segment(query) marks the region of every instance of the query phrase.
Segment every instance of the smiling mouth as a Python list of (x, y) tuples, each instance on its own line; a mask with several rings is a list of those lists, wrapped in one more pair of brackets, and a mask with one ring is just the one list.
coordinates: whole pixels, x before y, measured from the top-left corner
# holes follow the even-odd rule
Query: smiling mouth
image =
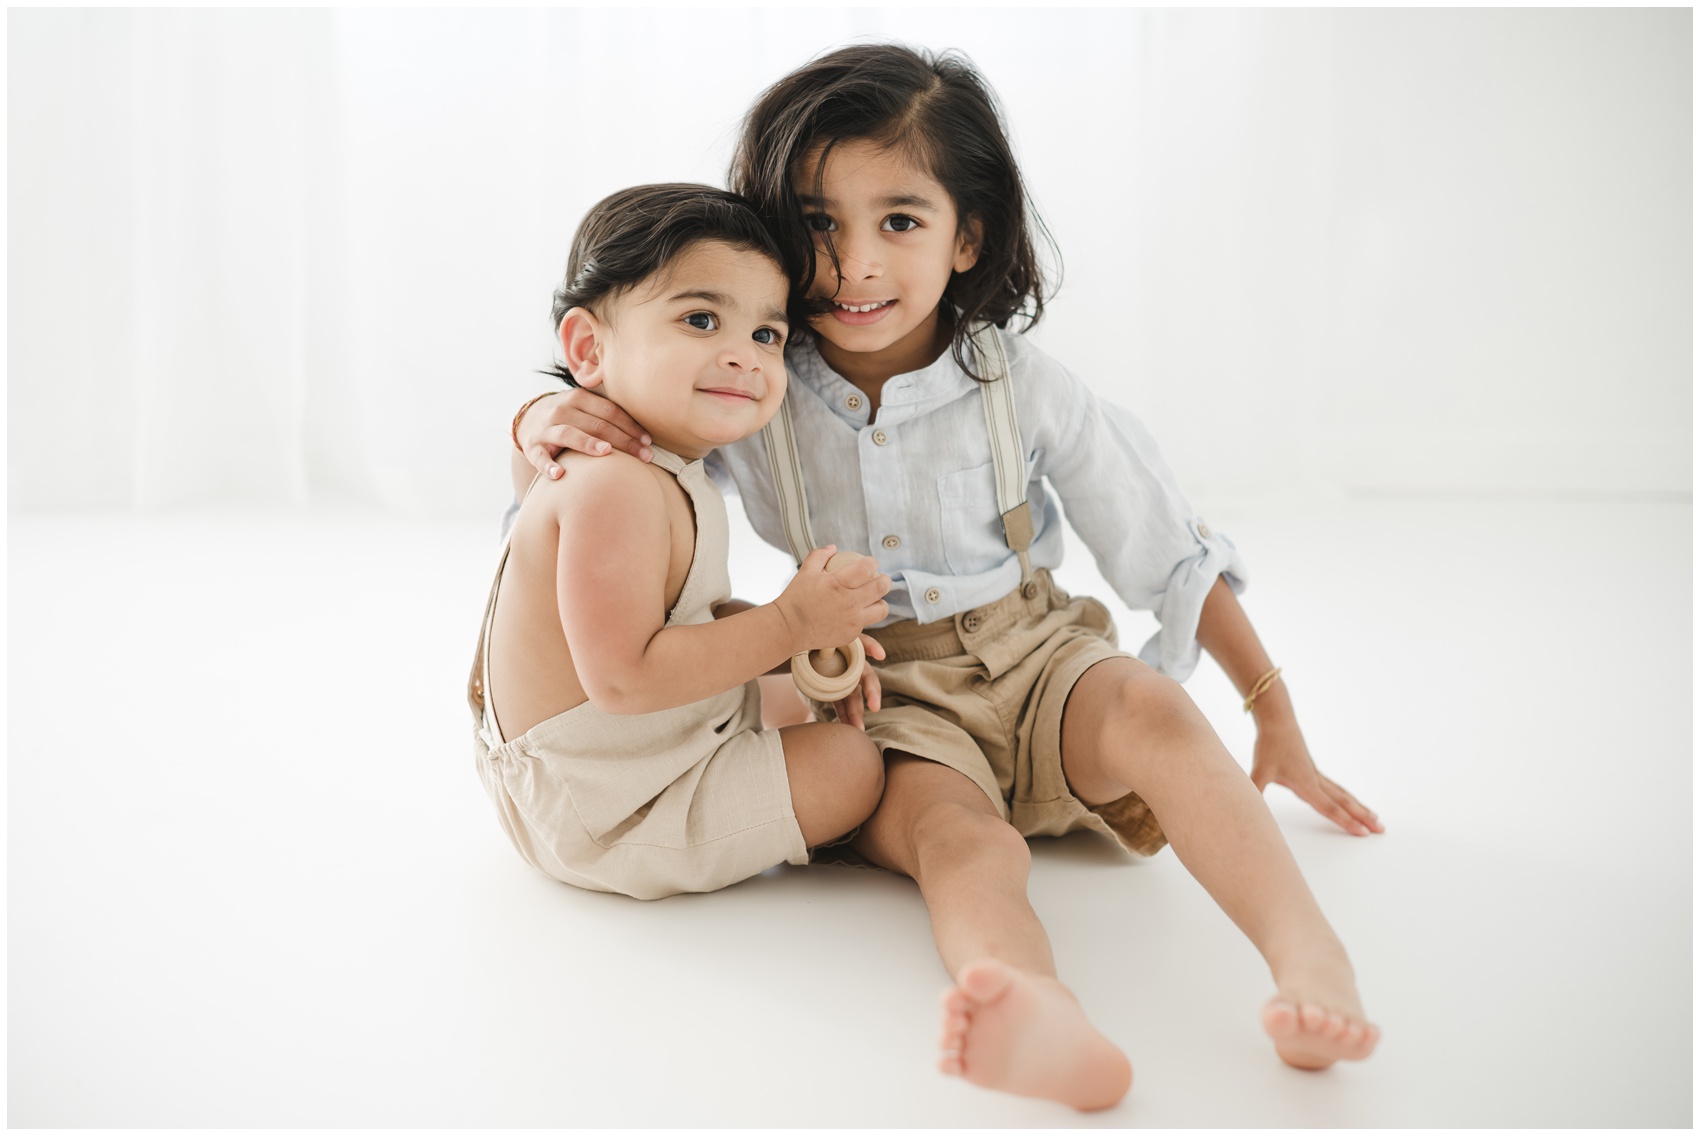
[(849, 304), (837, 301), (832, 301), (833, 305), (841, 310), (854, 313), (865, 313), (874, 311), (887, 306), (895, 302), (894, 300), (889, 300), (858, 304)]
[(753, 393), (733, 388), (703, 388), (701, 392), (726, 398), (734, 398), (754, 402), (760, 400)]

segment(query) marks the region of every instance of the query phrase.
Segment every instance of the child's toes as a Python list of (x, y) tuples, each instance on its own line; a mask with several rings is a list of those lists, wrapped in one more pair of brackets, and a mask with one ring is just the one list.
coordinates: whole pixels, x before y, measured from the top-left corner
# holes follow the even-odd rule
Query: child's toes
[(1320, 1006), (1308, 1002), (1299, 1007), (1299, 1016), (1302, 1030), (1311, 1033), (1320, 1033), (1325, 1025), (1328, 1015)]
[(1273, 1038), (1279, 1039), (1294, 1036), (1299, 1030), (1299, 1016), (1295, 1007), (1285, 1002), (1273, 1001), (1265, 1006), (1262, 1015), (1263, 1023), (1267, 1033)]
[(1350, 1023), (1339, 1014), (1329, 1013), (1322, 1031), (1324, 1037), (1331, 1041), (1344, 1042)]
[(943, 1000), (943, 1013), (938, 1045), (940, 1053), (938, 1068), (947, 1075), (960, 1076), (965, 1072), (961, 1055), (971, 1020), (967, 1009), (973, 1004), (953, 988), (954, 997), (946, 996)]
[(941, 998), (941, 1004), (946, 1014), (953, 1014), (966, 1015), (976, 1006), (975, 1002), (959, 988), (953, 986), (947, 990)]
[(968, 1030), (969, 1020), (964, 1016), (951, 1015), (942, 1024), (938, 1045), (941, 1050), (960, 1050)]
[(963, 1021), (962, 1028), (953, 1030), (947, 1027), (939, 1042), (939, 1070), (945, 1074), (959, 1076), (963, 1074), (962, 1052), (966, 1039), (966, 1021)]

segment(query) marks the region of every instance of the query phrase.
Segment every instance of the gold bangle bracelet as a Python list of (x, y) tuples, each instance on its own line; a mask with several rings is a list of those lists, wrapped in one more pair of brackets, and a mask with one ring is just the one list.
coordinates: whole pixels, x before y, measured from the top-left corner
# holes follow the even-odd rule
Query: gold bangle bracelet
[(1255, 701), (1260, 695), (1267, 691), (1281, 673), (1281, 667), (1275, 667), (1263, 675), (1254, 683), (1253, 687), (1244, 700), (1243, 707), (1244, 711), (1248, 713), (1252, 712)]
[(523, 452), (523, 448), (520, 444), (517, 435), (517, 429), (524, 416), (532, 406), (542, 399), (559, 392), (555, 391), (548, 391), (530, 398), (519, 409), (513, 418), (510, 430), (510, 436), (516, 449)]

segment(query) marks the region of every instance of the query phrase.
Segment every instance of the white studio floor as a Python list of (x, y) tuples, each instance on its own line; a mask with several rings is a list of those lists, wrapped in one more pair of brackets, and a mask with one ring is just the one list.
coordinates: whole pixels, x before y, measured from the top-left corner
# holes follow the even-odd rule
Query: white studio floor
[[(1388, 834), (1362, 841), (1338, 834), (1279, 789), (1270, 803), (1358, 966), (1367, 1006), (1386, 1034), (1372, 1062), (1307, 1076), (1277, 1064), (1256, 1023), (1270, 984), (1258, 958), (1172, 855), (1134, 863), (1096, 836), (1034, 841), (1033, 901), (1050, 930), (1063, 977), (1136, 1065), (1135, 1090), (1118, 1109), (1092, 1116), (984, 1092), (933, 1071), (937, 995), (945, 983), (917, 892), (898, 876), (843, 867), (777, 870), (718, 894), (646, 903), (574, 890), (535, 873), (509, 848), (473, 771), (463, 686), (494, 551), (494, 524), (383, 521), (349, 515), (12, 517), (9, 535), (9, 1123), (14, 1126), (1690, 1126), (1692, 1122), (1692, 510), (1689, 503), (1361, 501), (1209, 517), (1237, 540), (1254, 572), (1246, 606), (1287, 677), (1319, 764), (1383, 815)], [(1207, 661), (1188, 687), (1246, 763), (1251, 735), (1226, 679)], [(784, 578), (784, 560), (740, 538), (733, 576), (749, 599), (769, 599)], [(1064, 584), (1108, 595), (1078, 548)], [(1146, 617), (1125, 618), (1124, 643), (1143, 641)]]

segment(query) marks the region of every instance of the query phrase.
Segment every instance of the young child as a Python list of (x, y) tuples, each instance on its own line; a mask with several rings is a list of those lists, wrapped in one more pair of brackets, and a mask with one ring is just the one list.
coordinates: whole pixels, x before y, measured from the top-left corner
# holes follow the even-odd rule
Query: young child
[[(775, 240), (746, 203), (723, 191), (692, 185), (655, 185), (618, 192), (594, 206), (581, 225), (553, 308), (568, 380), (604, 394), (644, 422), (653, 441), (653, 465), (622, 454), (604, 462), (567, 456), (560, 480), (538, 479), (517, 513), (490, 592), (468, 694), (478, 723), (475, 747), (479, 772), (517, 849), (533, 866), (569, 884), (647, 899), (724, 887), (781, 862), (806, 863), (809, 848), (844, 835), (873, 812), (884, 776), (874, 743), (851, 726), (817, 723), (763, 732), (755, 679), (802, 651), (843, 646), (886, 615), (888, 580), (870, 557), (828, 573), (829, 548), (811, 552), (778, 600), (758, 608), (729, 602), (725, 505), (702, 468), (704, 454), (760, 431), (785, 398), (788, 280)], [(869, 671), (861, 692), (877, 704), (877, 681)]]
[[(1167, 844), (1269, 962), (1276, 991), (1260, 1018), (1282, 1060), (1308, 1070), (1370, 1055), (1380, 1034), (1364, 1015), (1346, 951), (1318, 907), (1260, 794), (1269, 783), (1283, 784), (1352, 834), (1381, 831), (1374, 814), (1314, 768), (1285, 688), (1236, 599), (1245, 572), (1234, 546), (1193, 512), (1142, 426), (1007, 328), (1042, 315), (1044, 285), (1030, 236), (1023, 183), (990, 93), (967, 63), (884, 44), (836, 50), (781, 80), (760, 97), (745, 122), (731, 178), (787, 243), (814, 251), (800, 282), (811, 334), (794, 338), (788, 357), (794, 380), (782, 410), (762, 435), (722, 449), (711, 460), (733, 479), (755, 531), (800, 557), (817, 537), (876, 552), (893, 578), (890, 621), (872, 630), (884, 647), (882, 707), (865, 719), (887, 762), (885, 796), (852, 845), (869, 860), (917, 880), (954, 987), (945, 994), (940, 1067), (982, 1085), (1096, 1109), (1118, 1102), (1132, 1082), (1128, 1063), (1057, 979), (1048, 939), (1027, 899), (1028, 837), (1090, 827), (1147, 856)], [(523, 417), (515, 442), (533, 466), (556, 477), (555, 451), (644, 453), (642, 428), (582, 390), (546, 400)], [(1068, 597), (1049, 579), (1063, 549), (1059, 504), (1127, 605), (1157, 612), (1162, 628), (1135, 659), (1116, 649), (1109, 613), (1093, 599)], [(1193, 670), (1201, 644), (1226, 669), (1259, 723), (1249, 780), (1177, 682)]]

